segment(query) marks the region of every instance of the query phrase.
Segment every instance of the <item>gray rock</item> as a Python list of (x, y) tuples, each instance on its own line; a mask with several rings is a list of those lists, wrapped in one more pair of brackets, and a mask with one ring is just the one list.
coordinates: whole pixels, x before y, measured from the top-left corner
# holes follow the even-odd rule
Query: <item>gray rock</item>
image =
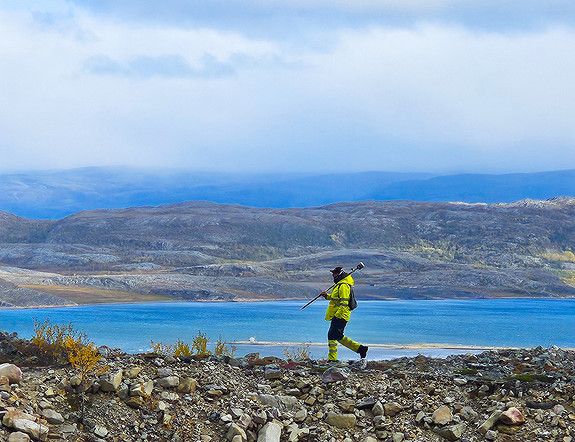
[(26, 433), (18, 431), (14, 432), (12, 432), (8, 438), (8, 442), (28, 442), (31, 440), (29, 435)]
[(333, 367), (328, 369), (323, 373), (322, 380), (323, 383), (330, 383), (339, 381), (347, 379), (349, 375), (348, 371), (344, 369), (336, 367)]
[(129, 397), (130, 393), (130, 386), (129, 386), (126, 384), (122, 383), (119, 388), (117, 392), (118, 397), (123, 400), (127, 399)]
[(258, 394), (256, 397), (261, 404), (270, 406), (282, 409), (293, 409), (298, 405), (298, 401), (295, 397), (291, 396), (277, 396), (265, 394)]
[(434, 424), (439, 425), (445, 425), (450, 422), (452, 421), (452, 415), (451, 411), (447, 406), (443, 405), (444, 406), (441, 406), (433, 412), (432, 416), (432, 420)]
[(180, 382), (180, 377), (176, 376), (171, 375), (173, 376), (169, 376), (162, 378), (158, 379), (157, 382), (158, 385), (164, 388), (174, 388), (178, 386)]
[(14, 383), (20, 383), (22, 380), (22, 372), (19, 367), (13, 364), (7, 363), (2, 363), (0, 366), (0, 376), (6, 376), (11, 384)]
[(279, 424), (273, 422), (269, 422), (263, 426), (258, 433), (257, 442), (279, 442), (281, 435), (281, 428)]
[(100, 390), (107, 392), (113, 392), (117, 391), (122, 381), (122, 377), (123, 373), (121, 369), (114, 372), (108, 373), (100, 377)]
[(367, 409), (372, 409), (375, 405), (377, 400), (373, 397), (368, 397), (370, 398), (363, 399), (357, 402), (356, 401), (355, 407), (358, 409), (362, 410)]
[(403, 408), (401, 405), (395, 402), (391, 402), (393, 403), (387, 403), (383, 405), (384, 411), (385, 416), (394, 416), (400, 412)]
[(383, 406), (378, 400), (373, 407), (372, 410), (373, 415), (376, 416), (380, 416), (384, 415), (385, 411)]
[(421, 411), (419, 411), (415, 418), (415, 422), (418, 424), (420, 424), (422, 422), (426, 415), (425, 412)]
[(104, 427), (100, 425), (96, 425), (93, 432), (94, 432), (95, 435), (99, 437), (104, 438), (108, 435), (109, 431)]
[(475, 411), (469, 406), (465, 406), (460, 410), (460, 415), (467, 421), (471, 422), (475, 422), (476, 421), (478, 417), (478, 413)]
[(161, 378), (162, 378), (174, 375), (173, 374), (173, 370), (171, 368), (165, 367), (161, 367), (163, 368), (158, 368), (158, 377)]
[(437, 427), (433, 428), (434, 432), (444, 438), (450, 441), (456, 441), (460, 439), (465, 429), (465, 425), (464, 422), (459, 424), (446, 427)]
[(61, 414), (57, 412), (52, 409), (43, 409), (42, 414), (46, 419), (47, 422), (51, 424), (58, 425), (62, 424), (65, 421)]
[(491, 416), (482, 424), (479, 426), (478, 430), (482, 435), (486, 435), (489, 430), (491, 430), (495, 424), (499, 419), (502, 413), (502, 411), (498, 410), (494, 412), (493, 412)]
[(145, 382), (141, 382), (130, 386), (129, 395), (131, 396), (135, 396), (148, 397), (152, 394), (153, 388), (153, 381), (149, 381)]
[(26, 433), (33, 439), (43, 439), (48, 433), (48, 427), (40, 424), (31, 420), (25, 419), (17, 419), (19, 418), (13, 420), (13, 428), (18, 431)]
[(496, 431), (492, 430), (488, 430), (485, 434), (485, 439), (488, 440), (494, 441), (497, 439), (498, 435), (498, 434)]
[(264, 377), (269, 380), (277, 379), (281, 379), (283, 375), (280, 368), (271, 366), (266, 366), (264, 372)]
[(345, 414), (330, 412), (327, 415), (326, 422), (330, 425), (334, 426), (338, 428), (347, 429), (354, 427), (356, 423), (357, 417), (353, 414)]
[(226, 435), (226, 440), (229, 441), (233, 441), (238, 439), (238, 437), (243, 442), (247, 441), (247, 437), (246, 432), (242, 428), (235, 424), (231, 424)]
[(130, 367), (132, 368), (125, 369), (123, 373), (123, 377), (126, 379), (132, 379), (136, 378), (139, 373), (141, 372), (142, 368), (140, 367)]
[(305, 408), (303, 408), (296, 412), (296, 413), (294, 416), (294, 420), (297, 422), (304, 422), (308, 415), (307, 409)]
[(186, 377), (182, 379), (181, 380), (177, 388), (177, 391), (183, 394), (189, 394), (193, 392), (197, 389), (198, 384), (196, 380), (192, 378)]

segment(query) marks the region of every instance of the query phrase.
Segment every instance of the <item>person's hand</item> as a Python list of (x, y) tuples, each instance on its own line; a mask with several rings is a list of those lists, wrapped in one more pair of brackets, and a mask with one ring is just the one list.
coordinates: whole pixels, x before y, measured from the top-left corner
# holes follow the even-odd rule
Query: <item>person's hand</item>
[(327, 299), (327, 293), (323, 291), (320, 293), (320, 297), (321, 296), (325, 299)]

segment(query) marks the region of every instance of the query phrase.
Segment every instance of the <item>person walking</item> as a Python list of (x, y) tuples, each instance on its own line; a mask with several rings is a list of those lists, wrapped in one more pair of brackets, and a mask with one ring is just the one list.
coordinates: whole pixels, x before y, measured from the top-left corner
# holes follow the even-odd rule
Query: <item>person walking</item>
[(346, 347), (359, 354), (362, 360), (366, 358), (368, 347), (360, 344), (345, 336), (344, 330), (350, 319), (351, 312), (349, 307), (349, 303), (351, 288), (354, 284), (352, 276), (344, 271), (342, 267), (338, 266), (331, 271), (335, 285), (330, 294), (323, 292), (319, 294), (324, 298), (330, 301), (326, 313), (325, 320), (331, 321), (328, 333), (328, 344), (329, 348), (328, 357), (328, 361), (333, 362), (337, 362), (337, 355), (338, 351), (337, 347), (338, 343)]

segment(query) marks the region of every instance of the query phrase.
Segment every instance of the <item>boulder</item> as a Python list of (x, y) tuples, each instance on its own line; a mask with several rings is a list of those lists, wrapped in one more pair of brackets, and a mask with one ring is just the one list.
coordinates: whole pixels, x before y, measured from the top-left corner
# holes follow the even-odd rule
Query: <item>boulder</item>
[(56, 411), (52, 409), (44, 409), (42, 412), (42, 416), (44, 416), (47, 422), (51, 424), (58, 425), (62, 424), (65, 421), (61, 414)]
[(465, 425), (464, 422), (459, 424), (446, 427), (435, 427), (433, 430), (435, 433), (446, 439), (450, 441), (456, 441), (460, 439), (465, 429)]
[(507, 425), (520, 425), (524, 423), (525, 419), (521, 411), (514, 407), (512, 407), (500, 414), (499, 421)]
[(153, 390), (153, 381), (149, 381), (145, 382), (141, 382), (131, 386), (129, 391), (129, 395), (132, 396), (149, 397), (151, 394)]
[(247, 436), (244, 430), (239, 426), (235, 424), (231, 424), (226, 435), (226, 440), (229, 441), (233, 441), (233, 440), (238, 438), (239, 437), (242, 442), (248, 441), (247, 440)]
[(256, 397), (258, 401), (264, 405), (275, 407), (281, 409), (293, 409), (297, 406), (298, 402), (296, 398), (292, 396), (277, 396), (266, 394), (257, 394)]
[(25, 413), (19, 410), (9, 410), (3, 415), (2, 421), (3, 425), (10, 428), (14, 428), (14, 419), (22, 419), (35, 420), (36, 418), (35, 416), (27, 413)]
[(25, 419), (21, 419), (17, 418), (12, 421), (12, 428), (18, 431), (26, 433), (33, 439), (44, 439), (48, 433), (49, 430), (47, 426), (38, 423), (31, 420)]
[(374, 405), (372, 409), (372, 412), (374, 416), (383, 416), (385, 412), (383, 405), (382, 406), (381, 402), (377, 401)]
[(263, 426), (258, 433), (257, 442), (280, 442), (281, 433), (281, 429), (280, 425), (274, 422), (269, 422)]
[(123, 373), (123, 377), (126, 379), (132, 379), (136, 378), (139, 373), (141, 372), (142, 368), (140, 367), (130, 367), (132, 368), (125, 369)]
[(377, 400), (373, 397), (369, 397), (356, 402), (355, 407), (360, 410), (371, 409), (375, 406)]
[(461, 409), (460, 414), (466, 421), (473, 422), (477, 420), (478, 416), (478, 414), (472, 407), (468, 406), (465, 406)]
[(308, 415), (307, 409), (305, 408), (303, 408), (301, 409), (295, 413), (294, 418), (295, 422), (304, 422)]
[(502, 413), (502, 412), (498, 410), (494, 412), (493, 412), (491, 416), (482, 424), (479, 426), (478, 430), (482, 435), (486, 435), (491, 429), (499, 419)]
[(267, 366), (264, 371), (264, 377), (269, 380), (277, 379), (281, 379), (283, 375), (281, 369), (277, 367), (273, 366)]
[(395, 402), (391, 402), (393, 403), (387, 403), (383, 405), (384, 411), (384, 415), (387, 416), (394, 416), (402, 410), (403, 408), (401, 405)]
[(125, 403), (131, 408), (138, 409), (143, 405), (144, 401), (143, 397), (139, 396), (130, 396), (130, 397), (126, 399)]
[(447, 406), (443, 405), (434, 411), (432, 415), (432, 420), (434, 424), (439, 425), (445, 425), (452, 421), (452, 412)]
[(23, 432), (17, 431), (16, 432), (12, 432), (8, 438), (8, 442), (28, 442), (31, 440), (29, 435)]
[(123, 376), (122, 370), (117, 370), (117, 371), (106, 374), (100, 377), (100, 387), (101, 391), (108, 392), (113, 392), (117, 391), (122, 381), (122, 374)]
[(194, 392), (197, 388), (198, 384), (196, 380), (192, 378), (187, 377), (182, 379), (181, 380), (177, 388), (177, 391), (183, 394), (188, 394)]
[(94, 434), (99, 437), (101, 438), (105, 438), (108, 435), (109, 431), (104, 427), (100, 425), (96, 425), (94, 429)]
[(356, 423), (356, 417), (354, 414), (329, 412), (326, 419), (327, 423), (338, 428), (347, 429), (354, 427)]
[(328, 369), (323, 373), (322, 380), (323, 383), (330, 383), (339, 381), (347, 379), (349, 375), (348, 371), (337, 367), (333, 367)]
[(160, 393), (160, 398), (166, 401), (173, 402), (179, 400), (180, 398), (178, 394), (173, 392), (164, 391)]
[(162, 387), (165, 388), (174, 388), (178, 386), (180, 382), (180, 378), (177, 376), (171, 375), (173, 376), (169, 376), (162, 378), (158, 379), (157, 384)]
[(13, 364), (7, 363), (2, 363), (0, 366), (0, 376), (6, 376), (11, 384), (14, 383), (20, 383), (22, 380), (22, 372), (19, 367)]

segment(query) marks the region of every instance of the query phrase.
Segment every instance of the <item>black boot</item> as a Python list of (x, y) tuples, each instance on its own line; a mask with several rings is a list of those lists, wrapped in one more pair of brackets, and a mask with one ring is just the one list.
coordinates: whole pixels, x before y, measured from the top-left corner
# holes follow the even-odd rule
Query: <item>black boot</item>
[(360, 345), (357, 352), (358, 352), (361, 358), (361, 359), (365, 359), (368, 351), (369, 346)]

